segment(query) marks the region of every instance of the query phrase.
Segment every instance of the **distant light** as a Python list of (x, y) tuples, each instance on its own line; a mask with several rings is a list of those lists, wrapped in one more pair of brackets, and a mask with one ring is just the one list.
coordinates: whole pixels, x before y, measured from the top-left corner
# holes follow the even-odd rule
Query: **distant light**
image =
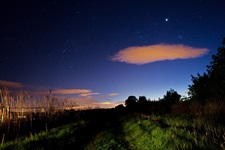
[(165, 20), (167, 23), (169, 19), (167, 18)]

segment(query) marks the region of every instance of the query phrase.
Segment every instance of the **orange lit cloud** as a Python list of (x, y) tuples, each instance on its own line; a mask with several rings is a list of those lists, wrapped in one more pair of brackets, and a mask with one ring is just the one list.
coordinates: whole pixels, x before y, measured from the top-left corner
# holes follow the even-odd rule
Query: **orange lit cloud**
[(0, 80), (0, 87), (14, 88), (22, 88), (23, 86), (21, 83), (9, 81)]
[(194, 48), (189, 46), (181, 45), (183, 44), (177, 45), (159, 44), (157, 45), (143, 46), (129, 47), (120, 51), (112, 57), (112, 61), (116, 61), (123, 62), (131, 64), (135, 64), (139, 65), (143, 64), (150, 63), (158, 61), (167, 60), (181, 59), (196, 58), (205, 55), (208, 51), (208, 49), (204, 48)]
[(92, 104), (97, 102), (93, 97), (89, 96), (85, 97), (69, 97), (68, 100), (70, 102), (74, 102), (78, 104), (80, 106), (87, 106), (92, 105)]
[(79, 96), (83, 96), (84, 97), (92, 95), (97, 95), (101, 93), (96, 92), (94, 93), (85, 93), (79, 94)]
[(59, 94), (63, 95), (70, 94), (77, 94), (82, 97), (87, 97), (93, 95), (97, 95), (101, 93), (95, 92), (90, 91), (92, 90), (84, 89), (59, 89), (57, 90), (53, 90), (52, 93), (55, 94)]
[(120, 94), (117, 93), (112, 93), (107, 95), (111, 97), (112, 96), (116, 96)]
[(55, 94), (82, 94), (80, 95), (85, 94), (90, 94), (91, 92), (91, 90), (85, 89), (59, 89), (57, 90), (53, 90), (52, 93)]
[(106, 102), (102, 102), (94, 103), (93, 104), (106, 105), (111, 105), (112, 103), (107, 101)]

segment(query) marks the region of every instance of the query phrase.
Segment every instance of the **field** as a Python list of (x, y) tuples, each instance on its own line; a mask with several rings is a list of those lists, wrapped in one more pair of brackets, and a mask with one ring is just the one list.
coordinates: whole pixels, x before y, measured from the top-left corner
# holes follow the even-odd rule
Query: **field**
[(31, 129), (31, 121), (21, 118), (20, 121), (20, 130), (18, 130), (18, 126), (13, 128), (12, 122), (9, 131), (16, 131), (17, 135), (4, 134), (3, 129), (7, 130), (9, 122), (2, 123), (1, 133), (2, 135), (2, 143), (0, 147), (2, 149), (53, 149), (69, 149), (92, 150), (130, 150), (134, 150), (169, 149), (173, 150), (188, 149), (225, 149), (225, 128), (222, 120), (223, 116), (215, 115), (217, 116), (174, 114), (144, 113), (137, 112), (132, 112), (125, 109), (95, 109), (75, 111), (76, 110), (69, 110), (54, 114), (50, 118), (45, 118), (33, 120)]
[(92, 150), (134, 150), (169, 149), (174, 150), (189, 149), (212, 149), (221, 150), (225, 149), (225, 132), (224, 105), (217, 103), (210, 103), (204, 106), (196, 104), (192, 105), (187, 101), (180, 102), (172, 105), (167, 105), (162, 102), (153, 101), (146, 105), (135, 105), (135, 107), (119, 107), (108, 109), (99, 109), (95, 108), (77, 109), (76, 103), (69, 103), (66, 99), (60, 102), (54, 95), (48, 94), (39, 99), (34, 99), (27, 93), (20, 91), (14, 96), (10, 95), (8, 90), (2, 90), (0, 94), (1, 98), (0, 121), (0, 141), (1, 139), (0, 149), (7, 150), (25, 150), (34, 149), (38, 150), (63, 149)]

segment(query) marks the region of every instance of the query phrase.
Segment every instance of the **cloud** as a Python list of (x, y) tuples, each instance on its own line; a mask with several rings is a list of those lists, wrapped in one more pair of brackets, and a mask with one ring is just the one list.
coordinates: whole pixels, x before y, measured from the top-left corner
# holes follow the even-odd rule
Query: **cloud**
[(92, 95), (97, 95), (101, 93), (96, 92), (94, 93), (83, 93), (78, 95), (84, 97)]
[[(66, 99), (69, 105), (67, 106), (70, 106), (70, 104), (76, 104), (79, 106), (76, 108), (80, 109), (95, 108), (113, 108), (119, 104), (108, 101), (101, 101), (97, 100), (92, 96), (95, 95), (100, 95), (100, 97), (104, 96), (105, 98), (103, 99), (107, 99), (109, 97), (118, 95), (117, 93), (113, 93), (105, 95), (100, 94), (102, 93), (94, 92), (90, 91), (92, 90), (86, 89), (65, 89), (47, 90), (46, 89), (50, 88), (44, 87), (26, 86), (20, 83), (16, 82), (0, 80), (0, 87), (15, 88), (20, 88), (25, 89), (23, 88), (28, 88), (29, 93), (36, 96), (42, 96), (47, 94), (51, 91), (52, 94), (56, 94), (59, 101), (64, 101)], [(65, 95), (69, 95), (68, 97), (65, 97)], [(75, 98), (74, 95), (77, 95)]]
[(131, 64), (135, 64), (139, 65), (159, 61), (166, 60), (183, 59), (196, 58), (205, 55), (209, 50), (205, 48), (194, 48), (189, 46), (181, 45), (183, 44), (175, 45), (163, 44), (160, 44), (156, 45), (142, 46), (130, 47), (126, 48), (120, 51), (111, 58), (112, 61), (117, 61)]
[[(68, 106), (75, 106), (75, 104), (79, 105), (75, 108), (79, 109), (96, 108), (113, 108), (118, 104), (108, 101), (102, 101), (96, 100), (94, 95), (100, 95), (100, 97), (103, 96), (101, 93), (95, 92), (90, 91), (92, 90), (86, 89), (58, 89), (54, 90), (50, 90), (52, 94), (56, 94), (59, 101), (63, 101), (66, 99)], [(44, 87), (26, 86), (20, 83), (16, 82), (0, 80), (0, 87), (15, 88), (20, 88), (25, 89), (23, 88), (28, 88), (29, 94), (32, 94), (32, 96), (42, 96), (48, 94), (49, 94), (50, 91), (45, 89), (47, 89), (50, 87)], [(107, 99), (109, 97), (119, 95), (116, 93), (113, 93), (105, 95), (104, 94), (105, 98), (103, 99)], [(69, 95), (67, 96), (65, 98), (65, 95)], [(74, 98), (74, 95), (78, 95), (76, 96)]]
[(90, 94), (91, 92), (91, 90), (85, 89), (59, 89), (57, 90), (52, 90), (52, 93), (55, 94), (82, 94), (80, 95), (85, 94)]
[(74, 102), (78, 104), (80, 106), (87, 106), (92, 105), (92, 104), (97, 102), (92, 96), (89, 96), (85, 97), (71, 97), (67, 98), (68, 102)]
[(14, 88), (23, 88), (23, 85), (21, 83), (9, 81), (0, 80), (0, 87)]
[(112, 96), (116, 96), (120, 94), (117, 93), (112, 93), (107, 95), (111, 97)]
[(104, 102), (100, 102), (94, 103), (92, 104), (105, 105), (111, 105), (113, 103), (106, 101)]

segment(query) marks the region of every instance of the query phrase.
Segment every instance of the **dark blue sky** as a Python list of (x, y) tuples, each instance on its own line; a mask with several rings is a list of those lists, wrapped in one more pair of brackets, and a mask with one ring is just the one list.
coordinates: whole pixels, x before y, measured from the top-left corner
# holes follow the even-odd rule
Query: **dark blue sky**
[(206, 71), (206, 66), (211, 60), (211, 55), (216, 53), (217, 48), (221, 46), (222, 39), (225, 35), (225, 2), (221, 0), (146, 0), (116, 1), (105, 0), (89, 1), (85, 0), (67, 1), (52, 0), (46, 1), (38, 0), (32, 1), (24, 0), (6, 1), (2, 0), (0, 3), (0, 15), (1, 19), (0, 38), (0, 48), (1, 52), (0, 59), (0, 86), (7, 86), (11, 89), (22, 89), (37, 92), (52, 90), (56, 94), (71, 97), (81, 104), (103, 104), (108, 105), (117, 103), (125, 100), (129, 95), (133, 95), (137, 97), (144, 95), (152, 100), (161, 97), (171, 88), (172, 88), (182, 95), (188, 91), (188, 87), (191, 83), (191, 76)]

